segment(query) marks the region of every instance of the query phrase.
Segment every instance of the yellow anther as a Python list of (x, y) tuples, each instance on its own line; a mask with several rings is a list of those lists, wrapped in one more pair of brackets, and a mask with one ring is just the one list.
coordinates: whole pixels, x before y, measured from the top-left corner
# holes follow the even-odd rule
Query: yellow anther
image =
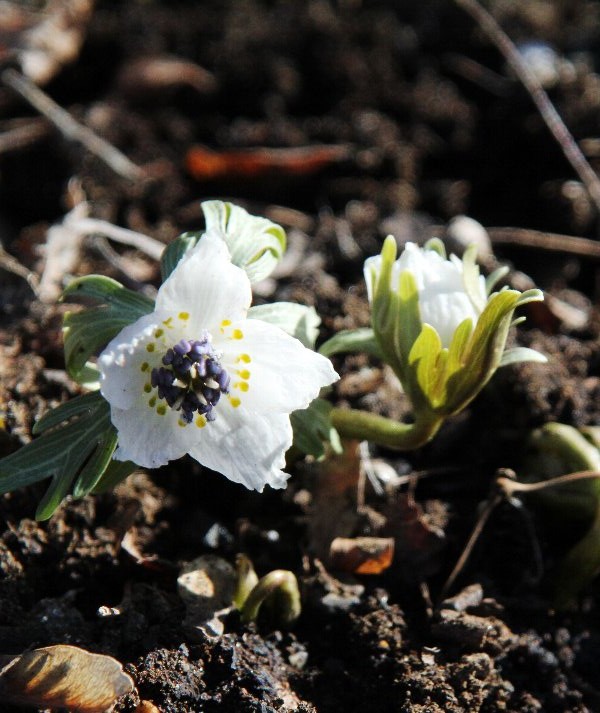
[(189, 319), (189, 313), (187, 312), (180, 312), (178, 316), (180, 320), (182, 320), (184, 321)]
[(164, 334), (164, 330), (162, 329), (157, 329), (154, 334), (155, 338), (159, 338)]
[(151, 342), (146, 345), (146, 350), (149, 352), (154, 352), (155, 348), (155, 344)]
[(152, 387), (150, 383), (146, 383), (143, 388), (145, 393), (150, 393), (152, 389)]
[(150, 407), (153, 408), (156, 404), (157, 399), (156, 396), (153, 396), (148, 402)]
[(162, 416), (164, 416), (165, 415), (167, 410), (165, 404), (159, 404), (156, 409), (157, 413)]
[(199, 415), (195, 420), (195, 425), (199, 428), (203, 428), (206, 424), (207, 423), (206, 419), (203, 415)]
[(143, 362), (140, 368), (143, 373), (149, 369), (149, 365), (148, 362)]
[(242, 379), (247, 380), (249, 379), (251, 375), (250, 371), (246, 369), (241, 369), (243, 370), (239, 370), (236, 372)]
[(239, 329), (234, 329), (232, 333), (232, 338), (235, 339), (239, 340), (243, 338), (243, 332)]
[(233, 386), (233, 387), (238, 389), (243, 392), (247, 392), (249, 389), (249, 384), (246, 382), (236, 382)]
[(241, 404), (241, 400), (237, 397), (229, 396), (229, 401), (232, 407), (236, 408)]
[(169, 317), (169, 318), (165, 320), (162, 322), (164, 326), (171, 327), (172, 325), (172, 317)]

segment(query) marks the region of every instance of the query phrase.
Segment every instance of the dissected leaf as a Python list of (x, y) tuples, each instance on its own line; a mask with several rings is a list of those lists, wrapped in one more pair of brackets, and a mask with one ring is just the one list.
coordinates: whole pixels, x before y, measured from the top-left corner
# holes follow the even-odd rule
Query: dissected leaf
[(202, 236), (203, 232), (185, 232), (173, 240), (167, 246), (163, 252), (161, 259), (161, 270), (162, 280), (165, 281), (175, 268), (183, 256), (198, 243)]
[(335, 354), (349, 352), (364, 352), (377, 358), (382, 358), (381, 350), (377, 342), (372, 328), (356, 328), (358, 329), (344, 330), (337, 333), (323, 344), (318, 351), (325, 356), (330, 357)]
[(304, 454), (320, 458), (325, 454), (325, 443), (329, 443), (334, 453), (340, 453), (342, 448), (339, 436), (331, 423), (330, 414), (332, 407), (329, 402), (318, 397), (305, 409), (293, 412), (290, 417), (293, 430), (293, 445)]
[(133, 690), (133, 680), (123, 670), (122, 665), (112, 657), (88, 652), (78, 647), (67, 645), (56, 645), (33, 650), (16, 657), (0, 671), (0, 697), (3, 701), (44, 708), (65, 708), (74, 713), (101, 713), (114, 704), (117, 699)]
[(279, 302), (251, 307), (248, 312), (248, 318), (261, 320), (273, 324), (300, 341), (306, 348), (313, 349), (318, 335), (318, 331), (321, 320), (315, 309), (309, 306), (288, 302)]
[(117, 443), (117, 434), (111, 422), (109, 405), (97, 391), (67, 402), (48, 414), (36, 424), (34, 431), (42, 435), (0, 461), (0, 494), (50, 478), (51, 483), (36, 512), (36, 518), (42, 520), (49, 518), (72, 487), (74, 495), (81, 497), (93, 490), (109, 465)]
[(86, 376), (85, 368), (89, 357), (104, 348), (110, 340), (126, 326), (134, 322), (141, 317), (152, 312), (154, 308), (154, 302), (145, 296), (127, 289), (115, 280), (107, 277), (92, 275), (73, 280), (63, 293), (63, 299), (77, 295), (87, 297), (103, 304), (79, 312), (66, 314), (63, 323), (65, 358), (66, 368), (70, 376), (78, 381)]

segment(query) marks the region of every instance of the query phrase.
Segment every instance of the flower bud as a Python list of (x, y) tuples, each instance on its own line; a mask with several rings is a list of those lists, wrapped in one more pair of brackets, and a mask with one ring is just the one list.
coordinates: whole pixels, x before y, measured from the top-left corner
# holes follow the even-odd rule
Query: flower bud
[(372, 326), (383, 357), (396, 372), (413, 404), (417, 420), (437, 419), (459, 412), (477, 395), (499, 366), (517, 361), (545, 361), (545, 357), (530, 349), (505, 350), (508, 330), (512, 323), (514, 310), (520, 305), (544, 299), (541, 291), (536, 289), (520, 292), (506, 288), (491, 294), (491, 289), (503, 273), (495, 273), (486, 281), (480, 274), (475, 260), (476, 247), (472, 245), (466, 250), (462, 260), (453, 255), (447, 260), (442, 242), (434, 238), (422, 248), (412, 243), (407, 244), (400, 258), (396, 259), (397, 247), (393, 237), (389, 236), (385, 241), (380, 255), (366, 260), (364, 269), (369, 299), (372, 307)]

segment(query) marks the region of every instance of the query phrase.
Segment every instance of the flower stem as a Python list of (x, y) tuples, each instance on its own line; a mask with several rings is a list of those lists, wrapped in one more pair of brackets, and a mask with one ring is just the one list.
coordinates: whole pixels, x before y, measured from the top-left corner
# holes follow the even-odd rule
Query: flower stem
[(367, 440), (382, 446), (403, 450), (412, 450), (418, 448), (428, 442), (436, 434), (444, 419), (440, 417), (432, 417), (409, 424), (402, 423), (385, 417), (353, 409), (332, 408), (330, 421), (341, 437), (350, 439)]

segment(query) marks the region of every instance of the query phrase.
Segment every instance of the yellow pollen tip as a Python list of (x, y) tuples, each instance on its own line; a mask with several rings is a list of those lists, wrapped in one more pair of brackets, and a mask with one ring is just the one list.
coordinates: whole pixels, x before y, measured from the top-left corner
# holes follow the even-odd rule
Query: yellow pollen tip
[(241, 404), (241, 400), (237, 397), (229, 396), (229, 401), (232, 406), (232, 407), (236, 408)]
[(153, 396), (148, 402), (150, 407), (153, 408), (156, 404), (156, 400), (157, 402), (156, 396)]
[(239, 355), (236, 359), (236, 363), (242, 362), (247, 364), (251, 362), (251, 358), (249, 354), (244, 353)]
[(162, 329), (157, 329), (154, 334), (155, 338), (159, 338), (164, 334), (164, 330)]
[(155, 348), (155, 344), (154, 343), (150, 343), (146, 345), (146, 350), (149, 352), (154, 352)]
[(239, 329), (234, 329), (232, 333), (232, 338), (235, 339), (239, 340), (243, 338), (243, 332)]
[(187, 312), (180, 312), (178, 316), (180, 320), (182, 320), (184, 321), (189, 319), (189, 313)]
[(241, 369), (243, 370), (238, 370), (237, 373), (240, 377), (242, 379), (247, 380), (249, 379), (251, 375), (250, 371), (246, 369)]
[(145, 393), (150, 393), (152, 389), (152, 387), (150, 383), (146, 383), (143, 388)]
[(238, 389), (243, 392), (247, 392), (249, 389), (249, 384), (245, 382), (236, 382), (233, 386), (233, 387)]
[(166, 413), (167, 409), (165, 405), (166, 404), (159, 404), (156, 409), (157, 413), (162, 416), (164, 416)]
[(164, 326), (171, 327), (172, 325), (172, 317), (169, 317), (169, 318), (165, 320), (162, 322)]
[(195, 420), (195, 424), (198, 428), (202, 428), (207, 425), (205, 424), (207, 423), (206, 419), (203, 415), (199, 415)]
[(178, 419), (178, 425), (181, 427), (185, 427), (187, 425), (185, 421), (184, 422), (182, 418)]
[(226, 327), (231, 325), (231, 320), (226, 319), (221, 322), (221, 327)]
[(143, 362), (140, 368), (143, 373), (149, 369), (149, 365), (148, 362)]

